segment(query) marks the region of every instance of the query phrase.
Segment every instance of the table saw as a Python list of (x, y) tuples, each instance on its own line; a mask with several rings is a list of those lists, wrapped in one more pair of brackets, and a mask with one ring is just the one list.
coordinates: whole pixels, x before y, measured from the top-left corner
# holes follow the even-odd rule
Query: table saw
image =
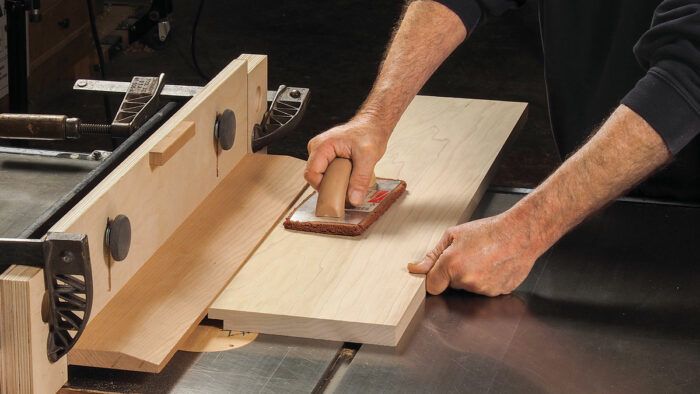
[[(700, 308), (700, 293), (696, 290), (700, 279), (695, 265), (700, 254), (694, 223), (700, 219), (700, 208), (620, 200), (573, 231), (540, 259), (526, 282), (513, 295), (493, 299), (452, 291), (427, 299), (407, 341), (400, 349), (260, 334), (251, 344), (236, 350), (206, 353), (178, 352), (164, 371), (157, 375), (71, 366), (67, 392), (86, 390), (153, 393), (296, 392), (501, 392), (514, 393), (569, 392), (577, 393), (606, 392), (619, 393), (694, 392), (698, 384)], [(518, 201), (526, 191), (497, 189), (487, 192), (474, 215), (478, 218), (498, 214)]]
[[(620, 201), (583, 224), (541, 257), (526, 282), (513, 295), (491, 299), (454, 291), (420, 302), (396, 347), (346, 341), (238, 332), (204, 316), (217, 291), (205, 287), (224, 287), (239, 268), (215, 264), (222, 257), (208, 255), (220, 243), (250, 232), (250, 245), (225, 258), (244, 261), (259, 251), (258, 240), (269, 236), (269, 228), (239, 225), (250, 213), (233, 211), (235, 225), (222, 219), (222, 205), (247, 206), (249, 198), (268, 208), (255, 216), (259, 222), (276, 223), (299, 196), (299, 163), (255, 153), (296, 126), (309, 91), (284, 87), (265, 95), (267, 58), (244, 54), (204, 88), (179, 87), (156, 83), (160, 104), (122, 135), (115, 150), (78, 153), (7, 148), (0, 153), (3, 194), (2, 225), (4, 273), (0, 278), (2, 313), (2, 384), (6, 392), (258, 392), (484, 392), (687, 392), (697, 385), (700, 350), (698, 338), (700, 294), (696, 289), (700, 277), (694, 265), (700, 254), (694, 222), (699, 207), (638, 201)], [(527, 190), (493, 189), (483, 194), (489, 178), (485, 173), (475, 189), (475, 198), (467, 219), (495, 215), (513, 205)], [(508, 118), (507, 109), (514, 113), (504, 138), (523, 121), (524, 107), (487, 104), (493, 118)], [(78, 81), (75, 89), (129, 94), (130, 84)], [(58, 334), (66, 321), (51, 319), (68, 299), (77, 310), (68, 337)], [(209, 247), (187, 244), (208, 226), (216, 228)], [(137, 345), (156, 341), (164, 345), (152, 354), (139, 354)], [(208, 280), (192, 289), (177, 285), (181, 278)], [(61, 290), (72, 283), (77, 297), (61, 297)], [(192, 97), (184, 106), (164, 102)], [(259, 179), (275, 180), (261, 189)], [(187, 294), (184, 300), (172, 296), (180, 291)], [(206, 271), (192, 266), (202, 260)], [(470, 101), (459, 109), (481, 105)], [(156, 215), (144, 208), (165, 210)], [(429, 131), (438, 127), (424, 120)]]

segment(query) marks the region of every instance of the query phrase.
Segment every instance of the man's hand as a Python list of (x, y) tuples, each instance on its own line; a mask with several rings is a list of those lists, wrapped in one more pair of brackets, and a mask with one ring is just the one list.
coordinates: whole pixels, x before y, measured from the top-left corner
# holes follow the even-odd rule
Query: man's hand
[(333, 128), (311, 139), (308, 145), (309, 156), (304, 175), (307, 182), (317, 189), (326, 170), (331, 161), (337, 157), (350, 159), (353, 166), (348, 188), (348, 200), (354, 205), (360, 205), (368, 191), (374, 170), (375, 165), (385, 152), (390, 131), (383, 128), (376, 122), (367, 117), (357, 116), (347, 123)]
[(310, 154), (304, 178), (317, 189), (328, 165), (336, 157), (348, 158), (352, 160), (353, 169), (348, 192), (348, 200), (355, 205), (361, 204), (369, 186), (375, 165), (384, 153), (390, 133), (411, 101), (432, 74), (444, 60), (467, 37), (467, 30), (458, 15), (442, 4), (431, 1), (416, 1), (409, 4), (387, 52), (372, 90), (355, 118), (346, 124), (334, 128), (309, 141), (308, 149)]
[(662, 139), (646, 121), (626, 106), (621, 105), (590, 140), (577, 152), (565, 161), (547, 180), (503, 214), (454, 227), (448, 230), (436, 248), (421, 263), (409, 265), (409, 272), (427, 274), (427, 291), (432, 294), (440, 294), (448, 285), (489, 296), (494, 296), (511, 292), (525, 279), (536, 259), (578, 223), (659, 168), (670, 159), (671, 155)]
[(510, 293), (524, 281), (538, 256), (535, 240), (530, 237), (530, 232), (522, 229), (524, 223), (520, 223), (509, 217), (507, 213), (493, 217), (466, 223), (448, 229), (438, 244), (421, 262), (408, 265), (409, 272), (419, 274), (427, 274), (426, 289), (431, 294), (440, 294), (449, 286), (488, 296), (494, 296)]

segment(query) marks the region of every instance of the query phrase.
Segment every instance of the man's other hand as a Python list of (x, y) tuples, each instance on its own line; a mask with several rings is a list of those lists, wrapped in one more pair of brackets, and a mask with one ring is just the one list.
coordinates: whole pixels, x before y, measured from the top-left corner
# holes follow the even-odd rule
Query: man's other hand
[(329, 163), (337, 157), (346, 158), (352, 160), (352, 169), (348, 189), (348, 200), (354, 205), (360, 205), (369, 189), (376, 164), (385, 152), (390, 130), (385, 130), (376, 122), (369, 118), (356, 117), (347, 123), (335, 127), (311, 139), (308, 144), (309, 156), (304, 175), (308, 183), (317, 190)]
[(522, 231), (522, 225), (506, 214), (479, 220), (452, 227), (447, 230), (435, 248), (429, 252), (421, 262), (409, 264), (408, 269), (411, 273), (426, 274), (426, 291), (433, 295), (440, 294), (449, 286), (492, 297), (510, 293), (525, 280), (539, 254), (528, 231)]

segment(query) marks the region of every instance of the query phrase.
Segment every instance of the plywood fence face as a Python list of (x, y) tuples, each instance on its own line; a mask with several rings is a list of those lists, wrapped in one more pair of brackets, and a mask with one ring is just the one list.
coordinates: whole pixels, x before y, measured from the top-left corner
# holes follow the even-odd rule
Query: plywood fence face
[(284, 214), (303, 189), (303, 161), (291, 157), (248, 154), (163, 245), (90, 324), (89, 328), (69, 355), (69, 364), (147, 372), (160, 372), (177, 350), (178, 344), (186, 339), (205, 315), (209, 306), (272, 227)]
[[(159, 129), (54, 226), (49, 231), (88, 234), (92, 267), (94, 292), (93, 315), (97, 315), (106, 304), (129, 280), (200, 203), (247, 152), (247, 61), (235, 60)], [(132, 240), (129, 255), (124, 261), (114, 262), (105, 253), (102, 241), (108, 219), (120, 214), (128, 216), (131, 222)], [(163, 166), (151, 166), (149, 153), (159, 142), (184, 121), (194, 122), (195, 135)], [(220, 151), (215, 143), (214, 130), (216, 114), (232, 108), (236, 115), (237, 138), (232, 149), (228, 151)]]
[[(267, 60), (264, 55), (246, 55), (233, 61), (198, 94), (189, 101), (59, 221), (49, 230), (53, 232), (68, 232), (88, 234), (94, 286), (94, 301), (92, 307), (92, 318), (96, 317), (109, 302), (132, 278), (181, 224), (250, 151), (250, 123), (258, 120), (250, 119), (248, 106), (249, 88), (266, 92)], [(31, 275), (21, 266), (12, 266), (0, 278), (0, 287), (4, 293), (2, 301), (21, 308), (3, 305), (0, 314), (3, 324), (9, 324), (14, 328), (0, 331), (1, 357), (6, 366), (14, 362), (32, 366), (31, 372), (13, 373), (4, 367), (0, 377), (5, 389), (7, 382), (15, 382), (9, 392), (53, 392), (66, 380), (66, 358), (47, 366), (46, 351), (46, 337), (48, 326), (40, 320), (41, 297), (36, 294), (43, 294), (43, 272), (39, 270)], [(132, 226), (132, 242), (129, 255), (124, 261), (114, 263), (104, 251), (103, 240), (107, 220), (119, 214), (128, 215)], [(223, 151), (216, 144), (213, 133), (216, 115), (227, 109), (234, 110), (236, 117), (236, 139), (231, 150)], [(173, 152), (168, 152), (167, 160), (151, 163), (151, 153), (163, 147), (164, 141), (167, 146), (178, 145)], [(181, 130), (184, 123), (187, 127), (187, 138), (173, 138), (170, 132)], [(19, 329), (16, 324), (27, 324), (30, 330)], [(249, 68), (253, 70), (254, 78), (249, 79)], [(20, 344), (16, 335), (25, 335)], [(18, 312), (24, 320), (16, 320)]]

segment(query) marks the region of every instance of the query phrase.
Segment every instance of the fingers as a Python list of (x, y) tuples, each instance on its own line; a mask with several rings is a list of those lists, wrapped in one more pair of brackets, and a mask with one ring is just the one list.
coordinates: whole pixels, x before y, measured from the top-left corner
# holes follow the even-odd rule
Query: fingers
[(307, 161), (304, 176), (306, 180), (314, 189), (318, 189), (319, 186), (325, 172), (329, 164), (336, 156), (335, 151), (322, 146), (317, 147), (309, 143), (309, 157)]
[(365, 155), (361, 156), (353, 157), (353, 165), (348, 187), (348, 200), (355, 206), (361, 205), (368, 191), (374, 171), (375, 162)]
[(450, 276), (448, 271), (450, 257), (450, 253), (445, 253), (450, 249), (448, 248), (438, 259), (433, 267), (428, 273), (426, 279), (426, 291), (430, 294), (437, 295), (445, 291), (450, 284)]
[(426, 283), (426, 289), (429, 293), (434, 295), (442, 293), (450, 284), (450, 278), (448, 270), (450, 255), (446, 253), (452, 244), (453, 238), (450, 232), (446, 232), (436, 246), (431, 251), (427, 253), (424, 259), (418, 263), (408, 265), (409, 272), (419, 274), (427, 274)]
[(427, 274), (437, 261), (440, 256), (447, 247), (449, 247), (452, 242), (452, 236), (447, 232), (445, 232), (435, 247), (426, 254), (422, 261), (415, 263), (409, 263), (408, 268), (409, 272), (417, 274)]

